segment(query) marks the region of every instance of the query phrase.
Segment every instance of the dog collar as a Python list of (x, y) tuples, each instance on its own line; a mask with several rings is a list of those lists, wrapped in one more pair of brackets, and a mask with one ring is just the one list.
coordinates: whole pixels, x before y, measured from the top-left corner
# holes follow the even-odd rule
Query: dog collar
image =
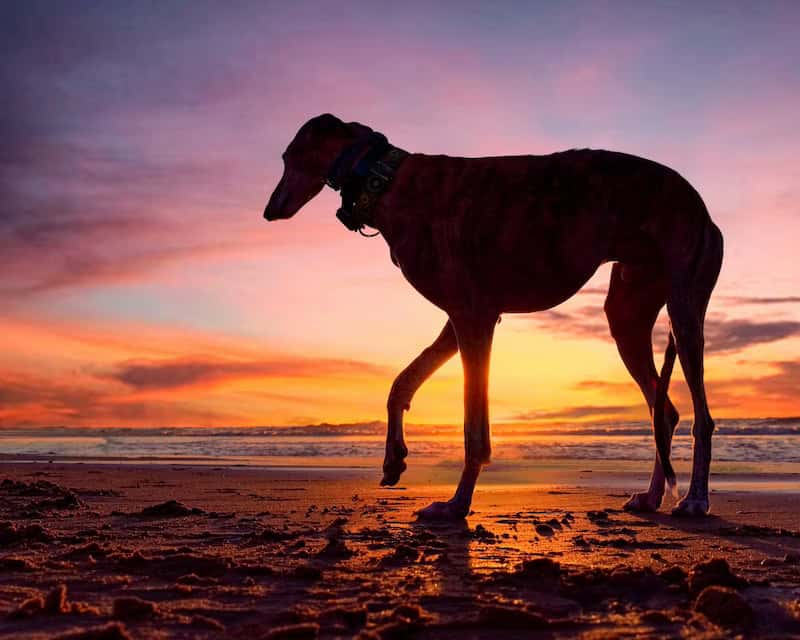
[(387, 189), (398, 167), (409, 154), (403, 150), (391, 145), (383, 134), (376, 132), (371, 133), (346, 148), (335, 160), (325, 182), (333, 189), (341, 192), (342, 204), (335, 215), (348, 230), (363, 233), (363, 226), (373, 226), (371, 212), (380, 195)]

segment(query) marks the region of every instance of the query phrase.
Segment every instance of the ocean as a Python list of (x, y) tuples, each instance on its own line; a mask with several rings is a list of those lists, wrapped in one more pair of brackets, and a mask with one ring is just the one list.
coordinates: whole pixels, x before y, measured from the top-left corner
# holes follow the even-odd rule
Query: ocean
[[(145, 461), (154, 463), (175, 461), (243, 465), (295, 465), (344, 466), (358, 460), (366, 464), (379, 464), (383, 457), (385, 425), (378, 422), (346, 425), (319, 425), (303, 427), (155, 428), (80, 428), (6, 429), (0, 433), (0, 458), (17, 460), (92, 461), (115, 460)], [(500, 424), (493, 426), (493, 460), (519, 463), (547, 460), (604, 460), (651, 461), (654, 457), (653, 437), (649, 424), (641, 422), (626, 423), (535, 426)], [(719, 462), (792, 465), (800, 463), (800, 418), (756, 419), (718, 420), (713, 442), (713, 459)], [(417, 460), (458, 463), (462, 455), (462, 435), (456, 426), (409, 425), (405, 431), (411, 457)], [(690, 460), (692, 442), (689, 424), (681, 423), (673, 441), (672, 456), (675, 461)]]

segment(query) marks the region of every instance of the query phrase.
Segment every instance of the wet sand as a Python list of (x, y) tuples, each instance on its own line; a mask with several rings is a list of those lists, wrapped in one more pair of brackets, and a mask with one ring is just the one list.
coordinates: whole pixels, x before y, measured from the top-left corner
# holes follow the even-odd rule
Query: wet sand
[[(503, 482), (502, 470), (480, 486), (467, 523), (445, 526), (414, 524), (413, 510), (449, 496), (458, 470), (422, 465), (410, 470), (399, 489), (379, 489), (379, 468), (271, 469), (179, 465), (3, 463), (0, 473), (0, 637), (29, 638), (212, 638), (413, 637), (426, 638), (538, 637), (545, 638), (672, 637), (800, 637), (800, 498), (796, 492), (718, 490), (712, 494), (713, 516), (698, 521), (673, 518), (667, 512), (639, 516), (619, 511), (629, 491), (642, 488), (645, 474), (618, 474), (606, 468), (561, 471), (551, 484)], [(769, 488), (772, 477), (748, 477), (747, 482)]]

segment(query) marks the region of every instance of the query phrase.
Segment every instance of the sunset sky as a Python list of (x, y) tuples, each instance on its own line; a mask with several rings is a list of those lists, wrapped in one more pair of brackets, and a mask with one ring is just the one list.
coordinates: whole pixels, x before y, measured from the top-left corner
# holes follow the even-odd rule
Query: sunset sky
[[(336, 221), (337, 195), (328, 189), (290, 221), (266, 223), (261, 212), (281, 173), (281, 153), (303, 121), (324, 112), (370, 125), (407, 151), (470, 156), (548, 153), (574, 147), (610, 148), (648, 157), (675, 168), (697, 188), (726, 238), (726, 258), (707, 321), (707, 375), (711, 410), (717, 417), (800, 416), (800, 268), (797, 261), (800, 236), (800, 3), (410, 2), (19, 2), (0, 5), (0, 426), (280, 425), (384, 419), (385, 398), (395, 374), (438, 334), (446, 318), (413, 290), (390, 261), (385, 242), (351, 233)], [(548, 313), (502, 317), (492, 358), (491, 416), (496, 421), (647, 419), (646, 407), (617, 355), (601, 308), (611, 266), (605, 264), (577, 298)], [(407, 419), (417, 423), (457, 423), (462, 415), (461, 365), (456, 357), (422, 388)], [(679, 374), (673, 384), (679, 409), (688, 417), (692, 409)], [(659, 364), (664, 344), (663, 317), (656, 347)]]

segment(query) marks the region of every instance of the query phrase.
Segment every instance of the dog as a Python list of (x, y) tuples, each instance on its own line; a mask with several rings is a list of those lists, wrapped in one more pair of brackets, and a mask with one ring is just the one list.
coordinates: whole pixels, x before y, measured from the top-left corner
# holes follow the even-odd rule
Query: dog
[[(604, 262), (614, 262), (604, 309), (621, 358), (646, 400), (654, 428), (656, 457), (648, 490), (633, 494), (624, 506), (627, 510), (651, 512), (660, 508), (666, 483), (677, 496), (675, 473), (669, 460), (672, 435), (680, 417), (668, 396), (668, 384), (677, 353), (693, 403), (693, 463), (689, 490), (671, 512), (678, 516), (702, 516), (709, 512), (708, 485), (713, 427), (704, 386), (704, 317), (723, 262), (723, 238), (696, 190), (676, 171), (650, 160), (614, 151), (582, 149), (539, 155), (469, 158), (409, 153), (388, 144), (387, 138), (362, 124), (323, 114), (303, 124), (283, 155), (284, 172), (263, 213), (267, 220), (289, 219), (327, 185), (342, 190), (343, 206), (337, 215), (348, 228), (360, 231), (370, 226), (385, 238), (393, 261), (420, 294), (447, 313), (448, 320), (438, 337), (396, 377), (387, 400), (388, 422), (382, 485), (395, 485), (406, 468), (403, 415), (420, 385), (458, 351), (464, 370), (465, 465), (454, 496), (416, 512), (421, 519), (460, 520), (468, 515), (478, 475), (491, 456), (487, 387), (493, 331), (502, 313), (529, 313), (552, 308), (573, 296)], [(656, 317), (666, 304), (671, 327), (661, 372), (656, 372), (651, 335)]]

